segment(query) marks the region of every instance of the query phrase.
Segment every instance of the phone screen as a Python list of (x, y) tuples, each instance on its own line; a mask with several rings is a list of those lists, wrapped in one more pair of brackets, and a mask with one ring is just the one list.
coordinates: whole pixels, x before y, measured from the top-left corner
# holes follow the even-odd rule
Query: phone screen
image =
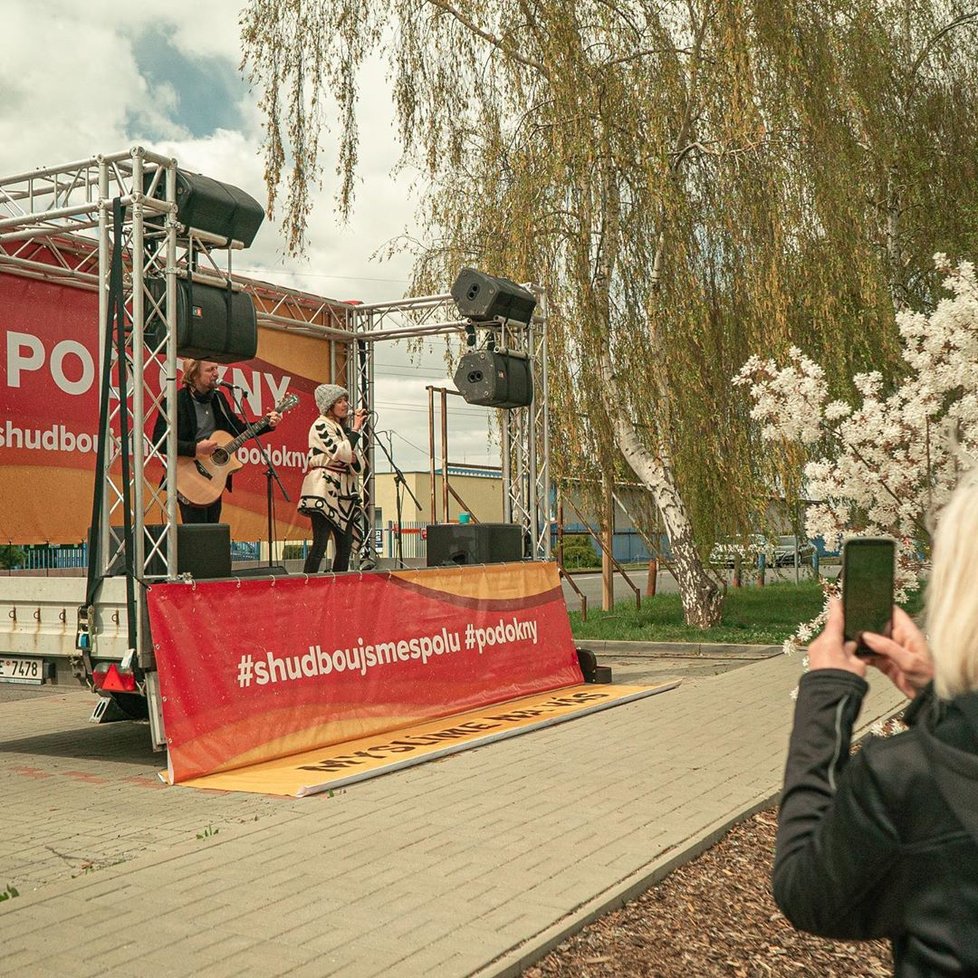
[[(843, 553), (843, 603), (846, 639), (858, 641), (862, 632), (867, 631), (887, 635), (890, 631), (893, 602), (895, 542), (889, 539), (877, 538), (855, 538), (845, 542)], [(864, 645), (859, 651), (868, 651)]]

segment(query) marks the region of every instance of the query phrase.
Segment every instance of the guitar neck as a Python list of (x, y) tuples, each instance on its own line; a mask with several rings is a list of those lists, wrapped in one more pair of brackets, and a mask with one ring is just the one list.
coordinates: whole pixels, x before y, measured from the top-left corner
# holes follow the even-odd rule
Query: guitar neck
[(268, 418), (263, 418), (258, 421), (251, 423), (237, 436), (223, 446), (228, 453), (233, 453), (249, 439), (261, 431)]
[[(268, 422), (268, 415), (246, 426), (247, 427), (223, 447), (232, 454), (248, 440), (261, 432)], [(299, 403), (298, 397), (293, 394), (289, 394), (280, 403), (275, 406), (274, 411), (282, 414), (290, 410)]]

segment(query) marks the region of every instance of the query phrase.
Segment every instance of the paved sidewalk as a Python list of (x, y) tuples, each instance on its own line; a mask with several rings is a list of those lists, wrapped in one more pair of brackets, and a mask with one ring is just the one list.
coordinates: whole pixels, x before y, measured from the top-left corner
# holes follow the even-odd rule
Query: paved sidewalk
[[(778, 791), (793, 703), (788, 696), (800, 672), (800, 659), (775, 656), (620, 707), (312, 798), (297, 800), (162, 787), (154, 775), (162, 759), (148, 750), (146, 730), (131, 724), (87, 726), (88, 699), (74, 692), (0, 703), (0, 888), (13, 883), (22, 895), (0, 904), (0, 974), (24, 976), (198, 976), (480, 976), (512, 976), (590, 919), (636, 894), (718, 838), (731, 823), (770, 802)], [(880, 676), (863, 708), (863, 727), (898, 708), (901, 698)]]

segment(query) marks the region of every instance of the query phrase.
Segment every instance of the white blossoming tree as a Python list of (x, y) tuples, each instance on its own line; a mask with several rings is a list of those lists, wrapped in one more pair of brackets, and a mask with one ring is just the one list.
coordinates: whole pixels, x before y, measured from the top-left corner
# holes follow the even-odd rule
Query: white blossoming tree
[[(887, 395), (879, 372), (855, 375), (852, 382), (862, 401), (858, 405), (831, 399), (822, 368), (794, 346), (784, 364), (752, 356), (733, 381), (749, 388), (754, 404), (750, 416), (760, 423), (763, 440), (799, 444), (810, 453), (804, 474), (807, 497), (819, 501), (807, 508), (806, 531), (810, 537), (822, 536), (832, 550), (853, 535), (888, 535), (897, 539), (897, 600), (918, 587), (930, 553), (930, 519), (937, 513), (958, 479), (963, 458), (973, 456), (978, 442), (978, 282), (972, 262), (963, 262), (953, 269), (940, 253), (934, 259), (950, 294), (928, 315), (903, 310), (897, 317), (906, 372)], [(805, 644), (824, 619), (824, 615), (805, 625), (785, 645), (786, 652)]]

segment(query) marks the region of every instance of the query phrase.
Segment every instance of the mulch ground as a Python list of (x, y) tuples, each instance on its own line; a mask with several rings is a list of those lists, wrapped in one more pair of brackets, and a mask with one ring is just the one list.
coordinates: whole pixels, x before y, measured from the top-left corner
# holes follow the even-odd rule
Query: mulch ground
[(889, 943), (876, 941), (852, 943), (826, 940), (795, 931), (775, 906), (769, 888), (776, 824), (776, 810), (764, 811), (731, 830), (718, 844), (630, 903), (596, 921), (523, 973), (526, 978), (702, 978), (715, 975), (736, 978), (882, 978), (893, 974)]

